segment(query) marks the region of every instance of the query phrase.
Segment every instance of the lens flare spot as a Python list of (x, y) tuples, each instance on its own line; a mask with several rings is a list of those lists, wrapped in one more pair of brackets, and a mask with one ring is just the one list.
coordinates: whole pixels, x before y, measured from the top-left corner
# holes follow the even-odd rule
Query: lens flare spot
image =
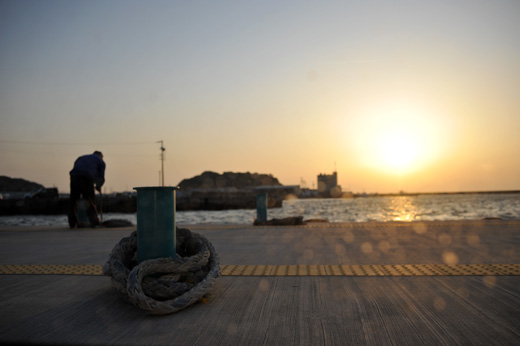
[(390, 243), (387, 241), (380, 241), (378, 245), (379, 250), (384, 253), (386, 254), (387, 253), (390, 251), (391, 247)]
[(371, 243), (369, 242), (364, 242), (361, 246), (361, 251), (365, 254), (371, 254), (373, 252), (373, 248)]
[(343, 239), (347, 244), (350, 244), (354, 242), (355, 238), (352, 232), (348, 231), (344, 234)]
[(458, 256), (453, 252), (449, 251), (445, 251), (442, 256), (443, 260), (444, 263), (448, 265), (454, 265), (458, 264), (459, 260)]
[(260, 290), (264, 291), (268, 291), (270, 287), (269, 281), (265, 279), (263, 279), (259, 282), (259, 286)]
[(491, 288), (493, 288), (496, 284), (497, 279), (496, 276), (484, 276), (483, 279), (484, 284), (488, 287)]
[(289, 203), (293, 204), (294, 202), (298, 200), (298, 199), (297, 195), (293, 194), (287, 194), (284, 199), (286, 201)]
[(479, 247), (480, 243), (480, 239), (478, 235), (476, 234), (470, 234), (469, 236), (468, 234), (467, 241), (468, 245), (472, 246), (473, 247)]
[(446, 303), (444, 299), (440, 297), (436, 297), (433, 303), (434, 307), (437, 311), (441, 311), (445, 310), (446, 306)]
[(423, 223), (417, 223), (413, 225), (413, 229), (415, 233), (419, 234), (423, 234), (426, 233), (427, 230), (427, 226)]

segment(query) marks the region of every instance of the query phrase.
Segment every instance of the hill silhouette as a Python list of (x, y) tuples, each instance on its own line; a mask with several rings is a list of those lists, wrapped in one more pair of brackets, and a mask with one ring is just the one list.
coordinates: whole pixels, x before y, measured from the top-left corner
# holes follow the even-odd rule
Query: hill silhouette
[(0, 176), (0, 192), (31, 192), (40, 189), (44, 188), (44, 186), (34, 182), (28, 181), (24, 179), (18, 178), (12, 178), (5, 176)]
[(207, 171), (200, 175), (187, 179), (182, 180), (178, 185), (182, 191), (194, 189), (213, 188), (219, 188), (234, 187), (238, 189), (261, 186), (282, 186), (278, 180), (278, 179), (269, 174), (250, 173), (250, 172), (243, 173), (225, 172), (221, 174), (215, 172)]

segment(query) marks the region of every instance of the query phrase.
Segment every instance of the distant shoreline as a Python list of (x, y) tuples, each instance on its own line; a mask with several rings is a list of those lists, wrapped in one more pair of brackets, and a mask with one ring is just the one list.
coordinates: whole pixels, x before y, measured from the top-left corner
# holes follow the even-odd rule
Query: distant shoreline
[(359, 197), (379, 197), (377, 196), (386, 197), (411, 196), (428, 195), (470, 195), (474, 194), (478, 195), (483, 194), (520, 194), (520, 190), (497, 190), (493, 191), (470, 191), (448, 192), (414, 192), (384, 193), (353, 193), (352, 196), (356, 198)]

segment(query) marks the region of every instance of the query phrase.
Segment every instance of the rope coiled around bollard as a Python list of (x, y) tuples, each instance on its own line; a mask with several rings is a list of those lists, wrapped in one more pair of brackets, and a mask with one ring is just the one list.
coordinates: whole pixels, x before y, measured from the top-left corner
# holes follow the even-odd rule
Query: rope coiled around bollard
[(123, 238), (113, 249), (108, 260), (103, 267), (103, 274), (111, 277), (112, 287), (123, 295), (123, 297), (138, 307), (153, 314), (162, 315), (178, 311), (202, 299), (213, 287), (220, 273), (220, 267), (219, 258), (212, 244), (204, 237), (187, 229), (176, 228), (176, 245), (177, 257), (152, 259), (137, 263), (137, 232), (135, 231), (128, 237)]

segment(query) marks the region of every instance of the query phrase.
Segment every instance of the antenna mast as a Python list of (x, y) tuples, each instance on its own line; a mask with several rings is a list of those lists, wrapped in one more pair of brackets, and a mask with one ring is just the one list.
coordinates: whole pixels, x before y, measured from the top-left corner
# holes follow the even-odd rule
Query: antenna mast
[(164, 153), (166, 149), (164, 148), (163, 144), (163, 140), (159, 140), (161, 141), (156, 142), (161, 144), (160, 151), (161, 149), (161, 186), (164, 186), (164, 159), (165, 153)]

